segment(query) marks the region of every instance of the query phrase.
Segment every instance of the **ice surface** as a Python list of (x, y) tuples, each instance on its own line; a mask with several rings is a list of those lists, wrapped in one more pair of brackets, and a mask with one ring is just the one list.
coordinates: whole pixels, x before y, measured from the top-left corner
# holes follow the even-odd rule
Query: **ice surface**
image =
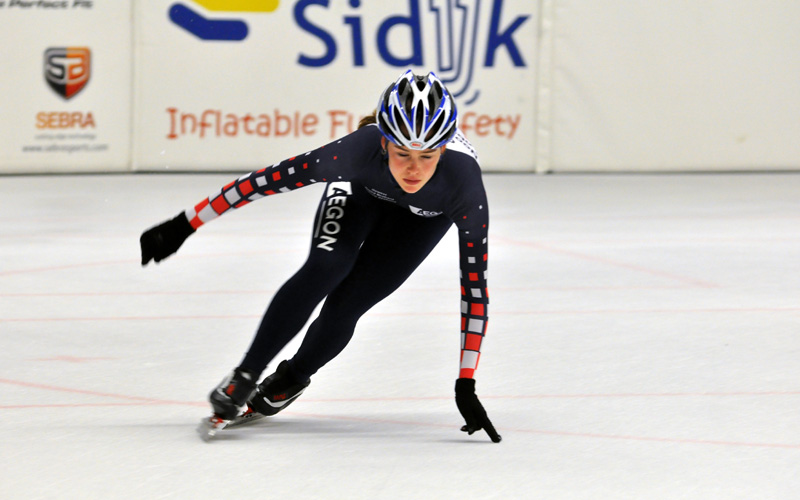
[[(204, 226), (172, 259), (143, 269), (139, 263), (138, 237), (141, 231), (191, 205), (233, 179), (234, 175), (137, 175), (0, 177), (0, 456), (0, 499), (219, 499), (230, 498), (355, 499), (797, 499), (800, 479), (800, 174), (491, 176), (484, 177), (491, 202), (489, 329), (476, 379), (478, 394), (504, 441), (493, 445), (484, 433), (466, 436), (452, 397), (459, 347), (459, 296), (456, 237), (452, 231), (409, 281), (363, 318), (348, 349), (316, 375), (306, 393), (287, 411), (253, 426), (221, 433), (212, 443), (201, 442), (194, 429), (209, 410), (205, 396), (240, 359), (272, 294), (304, 260), (320, 185), (261, 200)], [(279, 359), (292, 355), (297, 338)]]

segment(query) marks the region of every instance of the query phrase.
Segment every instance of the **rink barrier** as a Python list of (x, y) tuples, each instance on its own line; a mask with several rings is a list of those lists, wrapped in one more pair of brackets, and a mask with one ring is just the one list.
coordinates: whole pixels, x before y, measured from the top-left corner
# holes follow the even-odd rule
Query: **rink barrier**
[(593, 2), (589, 0), (403, 0), (399, 2), (316, 0), (152, 0), (147, 2), (86, 0), (0, 1), (0, 43), (9, 48), (2, 57), (10, 71), (0, 83), (4, 98), (0, 113), (0, 173), (175, 171), (248, 171), (315, 148), (355, 129), (360, 117), (374, 109), (377, 94), (405, 68), (435, 71), (457, 98), (461, 128), (477, 149), (485, 171), (541, 172), (588, 172), (794, 170), (800, 168), (800, 78), (800, 32), (790, 20), (800, 18), (800, 2), (730, 0), (723, 8), (707, 0), (687, 5), (673, 2)]

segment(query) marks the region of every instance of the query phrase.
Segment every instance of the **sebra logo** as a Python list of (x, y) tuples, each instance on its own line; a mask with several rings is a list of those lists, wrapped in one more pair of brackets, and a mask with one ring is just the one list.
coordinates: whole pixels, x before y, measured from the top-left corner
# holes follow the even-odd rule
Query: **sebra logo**
[[(295, 24), (309, 36), (317, 39), (324, 46), (321, 54), (298, 53), (297, 64), (317, 68), (331, 65), (346, 49), (354, 67), (360, 67), (375, 63), (366, 59), (365, 46), (374, 40), (380, 60), (391, 66), (402, 67), (416, 66), (433, 69), (454, 95), (466, 104), (476, 102), (480, 91), (470, 89), (476, 66), (493, 67), (499, 58), (506, 58), (514, 67), (523, 68), (527, 65), (522, 49), (533, 50), (533, 45), (520, 45), (516, 37), (518, 31), (530, 18), (529, 14), (516, 15), (504, 13), (504, 0), (407, 0), (407, 12), (395, 12), (374, 24), (366, 23), (362, 14), (362, 0), (347, 0), (347, 12), (340, 20), (329, 14), (332, 2), (345, 3), (345, 0), (297, 0), (292, 9)], [(179, 2), (171, 6), (169, 16), (172, 22), (203, 40), (240, 41), (248, 37), (248, 27), (243, 19), (209, 18)], [(278, 8), (279, 0), (193, 0), (213, 12), (259, 13), (272, 12)], [(335, 33), (341, 33), (341, 24), (346, 24), (344, 40), (337, 40)], [(425, 31), (436, 40), (423, 39), (423, 25), (433, 28)]]
[(47, 49), (44, 54), (44, 73), (45, 79), (52, 90), (66, 100), (70, 99), (80, 92), (88, 83), (91, 72), (91, 50), (86, 47), (59, 47)]

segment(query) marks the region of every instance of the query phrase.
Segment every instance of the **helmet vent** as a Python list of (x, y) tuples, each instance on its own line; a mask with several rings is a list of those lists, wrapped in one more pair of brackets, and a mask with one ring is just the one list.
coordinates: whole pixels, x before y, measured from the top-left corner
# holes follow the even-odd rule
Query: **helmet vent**
[(439, 116), (431, 127), (429, 132), (425, 138), (426, 141), (431, 140), (436, 131), (439, 131), (444, 121), (445, 113), (439, 113)]
[(443, 91), (442, 87), (438, 82), (434, 82), (432, 86), (434, 91), (435, 91), (437, 98), (440, 99), (443, 97)]
[(397, 125), (400, 132), (407, 140), (411, 140), (407, 127), (404, 122), (399, 110), (395, 107), (393, 108), (394, 114), (394, 121)]
[(424, 111), (423, 106), (418, 106), (416, 111), (415, 128), (418, 132), (417, 133), (423, 129), (424, 116), (425, 112)]
[(437, 103), (436, 105), (437, 99), (434, 97), (433, 93), (428, 93), (427, 99), (428, 101), (428, 105), (429, 109), (433, 110), (436, 109), (437, 105)]

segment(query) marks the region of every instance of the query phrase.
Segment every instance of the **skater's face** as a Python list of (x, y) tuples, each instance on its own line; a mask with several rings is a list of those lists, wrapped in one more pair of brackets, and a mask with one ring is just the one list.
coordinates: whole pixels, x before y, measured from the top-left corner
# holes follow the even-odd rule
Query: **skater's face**
[(421, 150), (414, 150), (389, 142), (385, 138), (381, 138), (383, 148), (387, 151), (389, 168), (392, 175), (402, 190), (408, 193), (417, 193), (429, 181), (434, 174), (440, 158), (445, 148), (444, 146), (435, 149)]

